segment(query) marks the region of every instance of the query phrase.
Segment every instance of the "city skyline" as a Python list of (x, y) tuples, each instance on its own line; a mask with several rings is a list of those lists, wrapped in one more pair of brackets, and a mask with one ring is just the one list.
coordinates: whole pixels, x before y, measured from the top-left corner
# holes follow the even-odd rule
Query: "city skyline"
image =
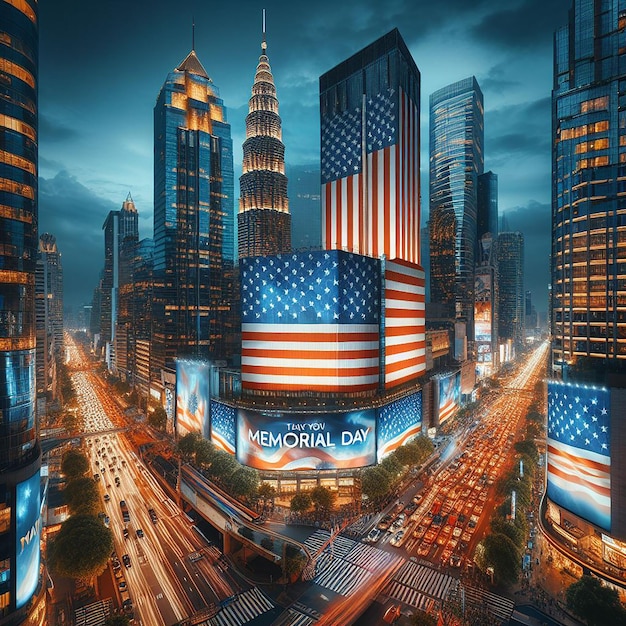
[[(212, 11), (194, 2), (174, 12), (168, 2), (155, 3), (147, 13), (142, 1), (127, 7), (113, 1), (84, 16), (75, 0), (64, 0), (61, 6), (41, 8), (40, 230), (55, 234), (67, 269), (66, 300), (74, 306), (89, 300), (103, 262), (92, 250), (103, 249), (102, 221), (131, 191), (139, 212), (140, 238), (152, 236), (152, 109), (165, 76), (185, 58), (191, 48), (191, 20), (195, 19), (195, 48), (224, 101), (233, 130), (235, 177), (240, 175), (248, 100), (261, 34), (261, 4), (247, 2), (237, 7), (246, 18), (235, 20), (228, 5)], [(550, 199), (550, 109), (552, 33), (565, 19), (567, 8), (556, 1), (540, 4), (530, 0), (503, 11), (493, 0), (469, 7), (451, 0), (441, 7), (401, 3), (392, 11), (381, 14), (376, 4), (344, 5), (338, 13), (299, 3), (285, 7), (266, 2), (268, 51), (281, 103), (287, 167), (311, 162), (319, 167), (319, 108), (317, 96), (319, 76), (359, 48), (398, 25), (422, 74), (422, 134), (428, 136), (427, 103), (430, 92), (469, 75), (475, 75), (485, 93), (486, 145), (485, 168), (499, 174), (500, 206), (512, 230), (523, 230), (528, 246), (536, 247), (537, 253), (528, 255), (527, 273), (539, 279), (529, 286), (540, 311), (545, 309), (548, 274)], [(428, 145), (422, 140), (421, 153), (423, 225), (428, 214)], [(540, 26), (519, 28), (524, 19), (530, 24), (541, 9)], [(75, 74), (72, 82), (65, 79), (69, 68)]]

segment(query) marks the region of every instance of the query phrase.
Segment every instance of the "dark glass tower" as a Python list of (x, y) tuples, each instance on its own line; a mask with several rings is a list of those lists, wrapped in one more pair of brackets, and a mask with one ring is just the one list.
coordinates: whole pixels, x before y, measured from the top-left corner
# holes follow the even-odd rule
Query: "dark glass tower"
[[(471, 329), (472, 325), (474, 301), (474, 269), (477, 244), (477, 179), (483, 172), (484, 121), (483, 96), (476, 80), (473, 76), (447, 86), (430, 95), (430, 207), (431, 301), (442, 305), (453, 318), (468, 323), (468, 336), (473, 336)], [(450, 228), (454, 228), (454, 263), (450, 263)]]
[(240, 195), (238, 221), (238, 246), (239, 258), (279, 254), (291, 251), (291, 219), (287, 194), (284, 157), (285, 147), (281, 140), (281, 120), (278, 113), (278, 103), (274, 81), (266, 51), (267, 47), (264, 32), (260, 56), (249, 102), (249, 112), (246, 118), (246, 139), (243, 145), (243, 173), (240, 179)]
[(226, 122), (226, 110), (215, 86), (193, 50), (182, 63), (169, 74), (158, 97), (154, 111), (154, 288), (153, 311), (154, 328), (152, 361), (153, 373), (160, 380), (159, 370), (178, 356), (195, 356), (205, 358), (225, 358), (224, 342), (231, 309), (231, 300), (227, 292), (227, 277), (234, 262), (233, 160), (230, 125)]
[(524, 238), (521, 232), (506, 232), (499, 235), (497, 241), (497, 276), (499, 293), (498, 298), (498, 316), (499, 340), (504, 341), (509, 340), (517, 352), (522, 348), (524, 340), (525, 302), (525, 297), (523, 273), (524, 261)]
[[(485, 234), (490, 233), (495, 241), (498, 235), (498, 177), (491, 170), (478, 176), (477, 199), (477, 241), (478, 243)], [(476, 262), (480, 262), (479, 258)]]
[(37, 227), (38, 102), (37, 97), (38, 63), (38, 7), (34, 0), (18, 2), (0, 1), (0, 144), (0, 342), (0, 625), (21, 623), (39, 582), (40, 547), (40, 451), (35, 413), (35, 360), (36, 342), (35, 319), (35, 274), (38, 244)]

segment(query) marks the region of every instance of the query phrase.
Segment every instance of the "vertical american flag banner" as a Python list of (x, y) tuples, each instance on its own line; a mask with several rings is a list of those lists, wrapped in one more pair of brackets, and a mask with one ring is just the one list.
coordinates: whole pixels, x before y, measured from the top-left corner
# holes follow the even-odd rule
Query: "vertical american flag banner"
[(433, 379), (437, 380), (438, 386), (438, 415), (439, 425), (441, 425), (457, 411), (460, 405), (460, 371), (433, 376)]
[(236, 424), (236, 409), (229, 405), (215, 401), (211, 403), (210, 415), (211, 421), (211, 442), (217, 447), (229, 453), (234, 455), (236, 450), (236, 434), (235, 430)]
[(176, 359), (176, 433), (179, 437), (194, 432), (201, 434), (206, 439), (209, 435), (209, 417), (210, 405), (209, 382), (209, 364), (203, 361)]
[(419, 377), (425, 370), (425, 277), (422, 268), (411, 263), (396, 260), (385, 262), (384, 290), (385, 382), (385, 387), (391, 387)]
[(380, 377), (379, 325), (380, 321), (380, 260), (339, 251), (316, 251), (241, 260), (242, 340), (242, 386), (250, 390), (311, 390), (328, 392), (370, 390), (378, 389)]
[(398, 258), (419, 264), (419, 119), (418, 106), (401, 90), (389, 88), (374, 95), (364, 95), (362, 106), (339, 112), (332, 112), (321, 119), (322, 246), (327, 249), (342, 249), (376, 257)]
[(378, 410), (377, 425), (377, 461), (379, 462), (394, 450), (403, 445), (419, 434), (422, 429), (422, 390), (416, 393), (383, 406)]
[(611, 530), (610, 454), (610, 390), (579, 385), (550, 382), (548, 386), (547, 495), (555, 503), (607, 531)]

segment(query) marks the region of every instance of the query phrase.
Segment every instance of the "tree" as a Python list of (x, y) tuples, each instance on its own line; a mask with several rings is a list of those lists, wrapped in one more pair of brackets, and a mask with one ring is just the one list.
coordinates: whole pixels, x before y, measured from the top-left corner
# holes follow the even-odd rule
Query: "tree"
[(266, 482), (262, 482), (258, 487), (257, 492), (258, 497), (266, 501), (269, 500), (274, 500), (277, 495), (277, 492), (275, 487)]
[(535, 465), (538, 463), (539, 455), (538, 450), (536, 445), (533, 441), (526, 440), (522, 441), (519, 441), (514, 444), (515, 451), (522, 455), (529, 457)]
[(336, 497), (336, 492), (331, 491), (329, 488), (322, 486), (318, 486), (310, 491), (310, 498), (316, 510), (329, 511), (333, 508)]
[(290, 544), (285, 544), (285, 561), (283, 564), (283, 570), (290, 579), (295, 580), (301, 573), (307, 562), (307, 557), (299, 548)]
[(395, 478), (402, 470), (404, 463), (401, 462), (398, 456), (395, 451), (385, 457), (380, 464), (380, 465), (390, 476)]
[(523, 529), (518, 526), (511, 521), (507, 521), (500, 517), (494, 517), (490, 523), (492, 533), (501, 533), (509, 537), (517, 547), (518, 549), (522, 549), (524, 547), (526, 534)]
[(88, 458), (78, 449), (74, 448), (70, 448), (63, 454), (61, 465), (61, 471), (66, 477), (68, 481), (85, 476), (85, 475), (90, 469)]
[(244, 496), (249, 497), (256, 494), (259, 480), (258, 472), (252, 468), (240, 466), (230, 475), (228, 481), (232, 493), (235, 497)]
[(589, 626), (602, 626), (608, 624), (619, 626), (626, 624), (626, 612), (621, 605), (617, 591), (603, 585), (598, 578), (584, 574), (581, 579), (569, 586), (566, 592), (566, 602), (569, 609), (587, 622)]
[(222, 480), (226, 484), (231, 485), (228, 482), (229, 477), (235, 472), (239, 465), (232, 455), (222, 450), (217, 450), (216, 449), (210, 464), (206, 469), (209, 474), (214, 477)]
[(117, 614), (119, 615), (114, 615), (106, 619), (103, 626), (127, 626), (131, 624), (130, 620), (128, 616), (121, 614)]
[(49, 545), (48, 554), (48, 563), (52, 572), (69, 578), (86, 580), (103, 572), (107, 565), (108, 559), (114, 547), (112, 531), (102, 524), (98, 518), (90, 515), (74, 515), (64, 522), (54, 541)]
[(196, 464), (203, 467), (211, 464), (216, 452), (215, 446), (209, 441), (205, 439), (200, 439), (196, 442), (195, 455)]
[(94, 479), (87, 477), (81, 477), (70, 481), (66, 485), (63, 492), (66, 502), (72, 515), (96, 515), (100, 509), (100, 498), (98, 489)]
[(485, 552), (485, 561), (487, 565), (492, 567), (494, 571), (494, 578), (497, 583), (508, 584), (515, 582), (518, 578), (521, 568), (521, 552), (510, 537), (502, 533), (493, 533), (485, 537), (483, 541)]
[(164, 408), (159, 404), (155, 409), (155, 410), (150, 413), (148, 417), (148, 421), (149, 425), (158, 430), (164, 431), (167, 423), (167, 414)]
[(62, 425), (65, 430), (71, 434), (77, 432), (80, 428), (82, 421), (78, 415), (78, 411), (68, 410), (64, 415), (62, 419)]
[(310, 509), (312, 505), (312, 501), (310, 495), (305, 492), (299, 492), (294, 495), (291, 499), (290, 504), (290, 510), (296, 513), (304, 512)]
[(363, 494), (367, 496), (371, 500), (377, 500), (388, 494), (391, 486), (391, 477), (380, 465), (364, 469), (361, 476), (361, 489)]
[(189, 461), (193, 459), (195, 455), (198, 442), (202, 439), (200, 433), (195, 432), (191, 432), (179, 439), (177, 446), (177, 452), (181, 455), (184, 460)]

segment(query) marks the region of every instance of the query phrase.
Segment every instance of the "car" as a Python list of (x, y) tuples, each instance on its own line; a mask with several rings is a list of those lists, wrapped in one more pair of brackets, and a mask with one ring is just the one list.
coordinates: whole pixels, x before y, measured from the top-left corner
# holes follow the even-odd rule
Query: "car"
[(395, 534), (390, 541), (390, 544), (394, 546), (398, 546), (402, 540), (405, 533), (404, 529), (399, 531), (395, 533)]
[(115, 478), (115, 482), (116, 486), (120, 486), (120, 479), (117, 475)]
[(380, 538), (381, 532), (379, 529), (375, 528), (370, 531), (366, 537), (366, 541), (369, 543), (374, 543)]
[(129, 532), (127, 528), (124, 528), (123, 530), (123, 534), (124, 538), (128, 538), (129, 536)]
[(119, 591), (122, 592), (127, 590), (127, 584), (125, 580), (121, 580), (118, 584)]
[(453, 536), (457, 538), (461, 536), (462, 532), (462, 528), (458, 526), (456, 527), (455, 527), (452, 534), (453, 534)]
[(122, 605), (124, 612), (128, 613), (132, 611), (133, 607), (132, 601), (129, 597), (128, 599), (124, 600), (122, 604)]
[(142, 529), (138, 528), (137, 530), (136, 528), (136, 535), (138, 538), (142, 538), (144, 537), (144, 533)]
[(120, 508), (123, 509), (126, 507), (126, 503), (125, 500), (120, 500)]
[(131, 560), (128, 554), (124, 554), (122, 557), (122, 560), (126, 568), (130, 568), (131, 566)]
[(149, 509), (148, 512), (152, 522), (155, 523), (157, 523), (158, 519), (156, 512), (154, 509)]
[(130, 515), (128, 511), (124, 511), (123, 514), (123, 520), (126, 524), (127, 523), (130, 521)]
[(381, 520), (378, 524), (377, 528), (383, 530), (384, 530), (388, 529), (393, 519), (391, 515), (387, 514)]
[(100, 475), (96, 473), (96, 474), (93, 475), (93, 477), (95, 481), (99, 481), (100, 479)]
[(104, 500), (105, 502), (109, 502), (110, 500), (111, 499), (109, 494), (108, 493), (104, 495)]

